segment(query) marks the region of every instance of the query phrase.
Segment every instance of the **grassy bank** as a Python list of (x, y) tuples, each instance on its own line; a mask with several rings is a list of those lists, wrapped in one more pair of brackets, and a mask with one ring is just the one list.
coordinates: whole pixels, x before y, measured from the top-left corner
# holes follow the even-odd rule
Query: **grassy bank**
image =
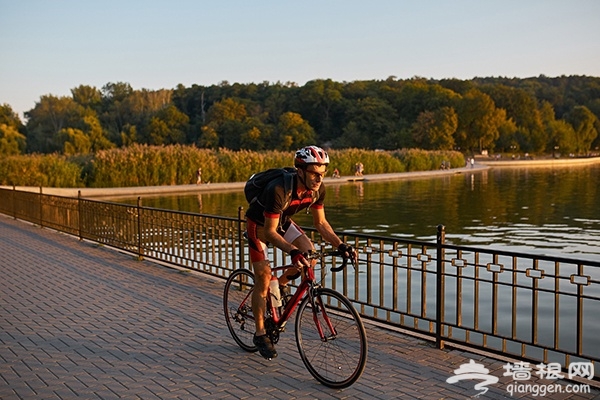
[[(66, 188), (88, 187), (93, 188), (176, 185), (196, 183), (196, 170), (202, 168), (202, 181), (216, 183), (244, 181), (252, 174), (263, 169), (293, 165), (293, 152), (271, 151), (260, 152), (200, 149), (196, 147), (179, 145), (167, 146), (155, 146), (136, 145), (125, 148), (101, 151), (90, 157), (71, 157), (55, 154), (10, 156), (0, 160), (0, 185), (35, 186)], [(466, 161), (461, 153), (450, 151), (427, 151), (415, 149), (405, 149), (394, 151), (377, 151), (354, 149), (329, 151), (331, 162), (330, 171), (337, 167), (342, 175), (353, 175), (355, 163), (362, 162), (366, 174), (375, 174), (432, 170), (438, 169), (443, 161), (455, 167), (462, 167)]]

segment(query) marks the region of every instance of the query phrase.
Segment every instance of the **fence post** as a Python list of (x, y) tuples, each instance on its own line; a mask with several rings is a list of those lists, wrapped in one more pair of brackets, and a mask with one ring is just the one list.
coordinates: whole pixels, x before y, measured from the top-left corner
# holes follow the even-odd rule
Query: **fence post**
[(40, 211), (39, 215), (40, 221), (40, 227), (43, 228), (43, 202), (42, 198), (43, 194), (43, 190), (42, 186), (40, 186), (39, 191), (39, 205)]
[(239, 261), (239, 268), (243, 268), (245, 260), (244, 259), (243, 243), (242, 224), (242, 217), (243, 207), (239, 206), (241, 207), (238, 207), (238, 239)]
[(16, 187), (13, 183), (12, 200), (13, 217), (16, 221), (17, 218), (16, 211), (16, 198), (15, 200), (16, 194)]
[(141, 219), (141, 211), (142, 213), (141, 204), (141, 197), (138, 197), (137, 202), (137, 220), (138, 242), (138, 261), (144, 260), (143, 259), (142, 240)]
[(82, 214), (81, 195), (81, 190), (78, 190), (78, 204), (77, 202), (78, 208), (78, 222), (79, 240), (81, 241), (83, 240), (82, 233)]
[(442, 338), (442, 326), (444, 310), (444, 292), (443, 283), (444, 281), (443, 274), (444, 252), (443, 245), (445, 241), (445, 226), (441, 224), (437, 226), (437, 235), (436, 239), (437, 247), (436, 280), (436, 346), (439, 350), (444, 348), (444, 342)]

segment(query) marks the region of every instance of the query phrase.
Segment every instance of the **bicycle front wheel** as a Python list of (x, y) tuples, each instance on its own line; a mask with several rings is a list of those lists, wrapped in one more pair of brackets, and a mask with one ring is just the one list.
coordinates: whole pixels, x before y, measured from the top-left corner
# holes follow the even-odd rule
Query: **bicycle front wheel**
[(326, 386), (333, 388), (345, 388), (357, 381), (364, 371), (367, 358), (367, 340), (364, 326), (358, 313), (347, 298), (334, 290), (326, 288), (319, 288), (314, 291), (312, 302), (310, 296), (306, 296), (299, 307), (296, 318), (295, 330), (298, 349), (303, 362), (313, 377)]
[(244, 269), (238, 269), (232, 273), (226, 282), (224, 291), (223, 302), (225, 319), (229, 330), (233, 338), (240, 347), (245, 350), (251, 352), (257, 351), (257, 347), (253, 344), (253, 338), (255, 331), (255, 321), (251, 305), (252, 291), (254, 287), (254, 275), (250, 270)]

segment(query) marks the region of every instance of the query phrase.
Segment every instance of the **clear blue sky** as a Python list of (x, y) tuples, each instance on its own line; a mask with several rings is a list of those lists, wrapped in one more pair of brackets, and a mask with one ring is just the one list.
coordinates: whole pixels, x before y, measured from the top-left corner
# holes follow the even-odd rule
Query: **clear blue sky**
[(584, 75), (600, 77), (600, 0), (412, 0), (297, 0), (179, 1), (131, 0), (0, 0), (0, 104), (8, 103), (19, 115), (32, 108), (42, 95), (69, 96), (71, 89), (83, 84), (100, 88), (109, 82), (127, 82), (135, 89), (160, 89), (192, 84), (211, 85), (226, 81), (231, 83), (292, 82), (302, 85), (311, 79), (330, 78), (339, 82), (347, 81), (413, 77), (470, 79), (477, 76), (533, 77), (537, 76)]

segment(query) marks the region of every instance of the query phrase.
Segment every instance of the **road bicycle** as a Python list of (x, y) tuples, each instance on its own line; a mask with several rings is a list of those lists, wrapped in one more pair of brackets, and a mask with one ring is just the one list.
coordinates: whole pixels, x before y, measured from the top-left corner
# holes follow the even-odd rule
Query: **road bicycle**
[[(266, 299), (265, 328), (272, 342), (277, 344), (281, 332), (285, 331), (286, 324), (296, 309), (295, 329), (296, 343), (301, 359), (312, 376), (321, 383), (332, 388), (345, 388), (356, 382), (364, 371), (367, 358), (367, 339), (365, 329), (359, 314), (348, 299), (337, 291), (322, 286), (316, 281), (314, 267), (306, 268), (303, 277), (294, 294), (282, 294), (282, 306), (276, 307), (277, 299), (269, 292)], [(254, 284), (254, 273), (248, 269), (238, 269), (232, 273), (225, 284), (224, 295), (224, 311), (227, 325), (234, 339), (241, 348), (249, 352), (256, 352), (257, 348), (252, 341), (255, 330), (255, 320), (251, 306), (251, 301)], [(324, 257), (340, 256), (339, 251), (311, 252), (306, 259), (319, 259), (321, 265), (325, 268)], [(292, 266), (284, 265), (272, 269), (274, 276)], [(347, 266), (348, 259), (344, 259), (340, 267), (331, 267), (331, 271), (340, 271)]]

